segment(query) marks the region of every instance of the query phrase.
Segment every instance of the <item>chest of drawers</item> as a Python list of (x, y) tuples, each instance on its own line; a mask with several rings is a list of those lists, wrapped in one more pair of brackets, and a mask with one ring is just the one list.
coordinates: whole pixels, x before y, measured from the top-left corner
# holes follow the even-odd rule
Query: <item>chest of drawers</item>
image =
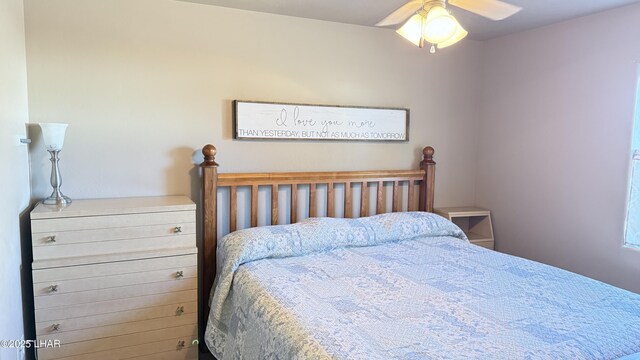
[(44, 347), (37, 349), (38, 360), (61, 359), (74, 360), (97, 359), (197, 359), (197, 346), (192, 344), (192, 340), (197, 339), (197, 261), (195, 203), (183, 196), (78, 200), (66, 207), (60, 208), (38, 204), (31, 214), (33, 257), (33, 281), (36, 333), (39, 343), (60, 343), (59, 347)]

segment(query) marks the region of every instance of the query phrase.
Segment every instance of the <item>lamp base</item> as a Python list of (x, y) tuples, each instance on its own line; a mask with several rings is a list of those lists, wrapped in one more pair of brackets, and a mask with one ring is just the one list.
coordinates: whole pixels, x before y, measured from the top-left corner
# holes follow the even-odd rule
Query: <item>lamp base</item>
[(51, 196), (43, 200), (43, 204), (48, 205), (53, 205), (64, 206), (68, 205), (72, 203), (72, 200), (68, 197), (64, 195), (60, 194), (54, 195), (56, 194), (52, 194)]
[(59, 154), (60, 150), (48, 150), (51, 156), (50, 160), (52, 164), (51, 180), (51, 184), (53, 188), (52, 194), (47, 198), (42, 201), (46, 205), (66, 206), (72, 203), (70, 198), (62, 194), (60, 190), (62, 183), (62, 178), (60, 174), (58, 166), (59, 160)]

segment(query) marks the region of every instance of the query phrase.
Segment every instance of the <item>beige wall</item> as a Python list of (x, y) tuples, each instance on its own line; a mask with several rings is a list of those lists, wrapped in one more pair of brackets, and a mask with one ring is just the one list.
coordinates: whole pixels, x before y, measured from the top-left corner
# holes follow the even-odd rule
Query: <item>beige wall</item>
[[(193, 194), (193, 153), (208, 142), (217, 145), (222, 172), (245, 171), (332, 170), (414, 168), (418, 162), (421, 147), (434, 145), (438, 162), (436, 203), (440, 205), (464, 204), (474, 201), (474, 154), (478, 129), (478, 44), (470, 40), (433, 56), (405, 41), (389, 30), (243, 11), (169, 0), (92, 0), (26, 0), (26, 14), (31, 122), (66, 122), (70, 124), (61, 158), (64, 193), (74, 198), (169, 194)], [(396, 144), (340, 142), (245, 142), (231, 140), (231, 103), (233, 99), (348, 105), (406, 107), (411, 109), (411, 142)], [(50, 166), (40, 141), (32, 147), (33, 196), (42, 198), (49, 192), (48, 177)]]
[[(22, 0), (2, 0), (0, 4), (0, 65), (0, 140), (0, 167), (0, 188), (3, 192), (0, 210), (0, 228), (2, 232), (0, 239), (0, 308), (2, 312), (0, 324), (0, 340), (22, 339), (23, 333), (21, 275), (21, 267), (20, 214), (28, 207), (30, 194), (29, 185), (29, 172), (27, 146), (18, 144), (18, 138), (27, 138), (25, 125), (28, 121), (27, 92), (27, 83), (23, 5)], [(16, 359), (16, 349), (0, 348), (0, 359)]]
[(623, 233), (629, 169), (631, 135), (640, 57), (640, 4), (615, 10), (489, 41), (483, 44), (483, 113), (478, 152), (476, 202), (492, 210), (498, 250), (561, 267), (640, 293), (640, 251), (623, 248)]

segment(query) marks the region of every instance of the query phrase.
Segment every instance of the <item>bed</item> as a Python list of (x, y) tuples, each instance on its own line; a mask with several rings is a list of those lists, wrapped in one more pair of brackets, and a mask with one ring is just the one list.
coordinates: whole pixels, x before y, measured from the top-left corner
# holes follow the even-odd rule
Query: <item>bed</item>
[[(640, 359), (640, 296), (582, 276), (543, 264), (485, 249), (469, 243), (462, 231), (449, 221), (433, 213), (435, 166), (432, 148), (426, 147), (418, 170), (365, 172), (218, 174), (214, 147), (208, 144), (203, 149), (203, 283), (201, 335), (211, 353), (219, 359), (591, 359)], [(278, 219), (278, 196), (271, 196), (271, 226), (257, 227), (258, 186), (269, 186), (275, 194), (282, 185), (291, 189), (291, 214), (286, 222)], [(251, 188), (251, 227), (236, 232), (237, 192), (242, 185)], [(218, 187), (229, 187), (230, 234), (218, 240)], [(361, 196), (359, 212), (344, 211), (346, 218), (336, 218), (334, 185), (343, 184), (344, 209), (354, 208), (352, 201), (356, 182)], [(309, 185), (309, 218), (297, 222), (297, 187), (300, 183)], [(326, 217), (316, 218), (318, 184), (326, 184)], [(369, 217), (367, 196), (372, 182), (375, 186), (375, 215)], [(391, 213), (386, 213), (384, 189), (391, 189)]]

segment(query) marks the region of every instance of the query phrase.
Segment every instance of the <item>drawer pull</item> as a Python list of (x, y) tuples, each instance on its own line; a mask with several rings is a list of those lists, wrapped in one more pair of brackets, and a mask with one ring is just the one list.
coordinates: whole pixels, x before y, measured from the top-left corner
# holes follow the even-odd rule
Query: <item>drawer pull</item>
[(51, 235), (46, 238), (46, 242), (51, 243), (57, 242), (56, 241), (56, 235)]
[(176, 316), (180, 316), (181, 315), (184, 313), (184, 306), (179, 306), (176, 310)]
[(174, 228), (174, 233), (182, 233), (182, 226), (177, 226), (175, 227)]
[(185, 341), (183, 340), (179, 340), (176, 347), (178, 351), (179, 350), (180, 350), (184, 348), (185, 346)]
[(52, 332), (59, 331), (60, 324), (56, 324), (58, 323), (54, 324), (51, 326), (51, 330)]
[(182, 279), (184, 276), (184, 274), (182, 270), (175, 272), (175, 278), (178, 279)]
[(58, 285), (51, 285), (49, 288), (49, 292), (54, 293), (52, 292), (57, 292), (58, 290)]

